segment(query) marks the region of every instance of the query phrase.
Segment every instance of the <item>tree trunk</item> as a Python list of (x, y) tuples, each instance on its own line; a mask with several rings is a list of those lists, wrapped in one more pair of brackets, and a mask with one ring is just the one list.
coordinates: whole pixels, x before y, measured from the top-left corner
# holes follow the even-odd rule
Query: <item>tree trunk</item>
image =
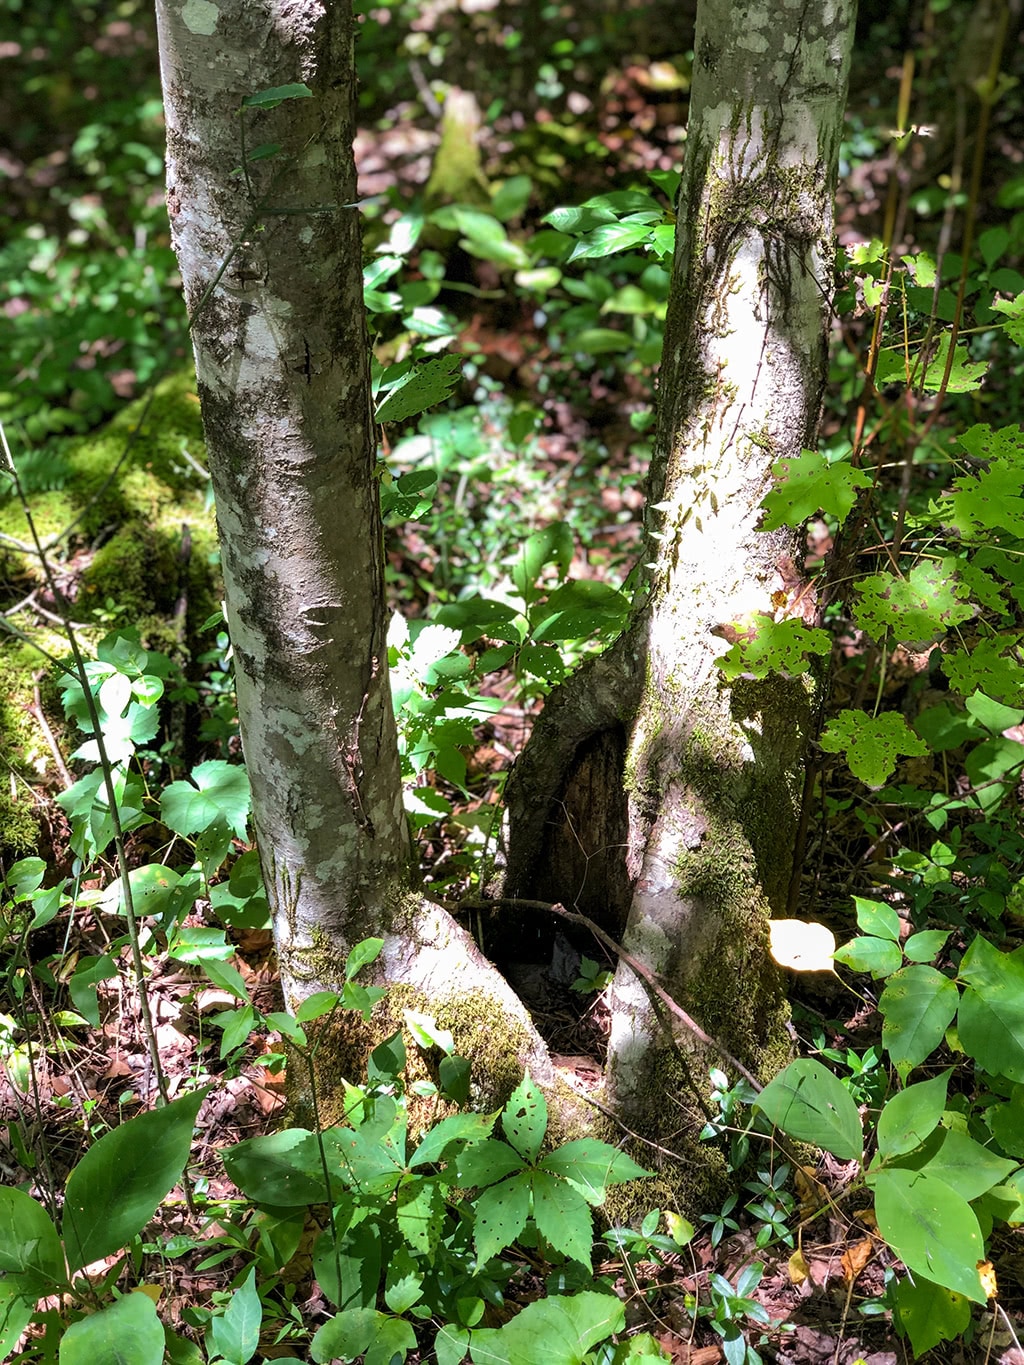
[[(785, 908), (814, 687), (805, 677), (722, 683), (715, 663), (734, 633), (786, 614), (797, 583), (801, 538), (790, 531), (759, 533), (760, 502), (772, 486), (772, 463), (798, 454), (815, 439), (826, 368), (833, 257), (833, 202), (855, 8), (854, 0), (823, 7), (804, 0), (703, 0), (698, 8), (694, 74), (660, 391), (659, 425), (649, 484), (646, 588), (625, 637), (551, 698), (509, 785), (511, 840), (507, 888), (511, 894), (575, 903), (605, 924), (707, 1030), (749, 1067), (767, 1073), (787, 1055), (784, 995), (767, 951), (767, 919)], [(621, 962), (615, 976), (607, 1076), (608, 1101), (635, 1129), (683, 1152), (694, 1150), (708, 1065), (722, 1062), (670, 1027), (633, 970)], [(606, 870), (603, 888), (592, 875), (595, 861)]]
[[(382, 980), (401, 986), (392, 1003), (430, 1010), (475, 1060), (484, 1096), (489, 1075), (507, 1096), (528, 1063), (539, 1081), (551, 1080), (546, 1050), (516, 995), (451, 918), (410, 892), (410, 854), (388, 677), (382, 536), (362, 292), (361, 238), (353, 154), (355, 76), (351, 6), (342, 0), (159, 0), (157, 11), (168, 142), (168, 205), (192, 327), (199, 390), (215, 494), (241, 730), (253, 794), (253, 811), (287, 1004), (292, 1007), (315, 990), (340, 988), (346, 953), (357, 940), (383, 935)], [(291, 97), (242, 110), (245, 98), (302, 82), (313, 97)], [(332, 1059), (337, 1074), (361, 1075), (362, 1056)], [(245, 151), (280, 144), (277, 154), (245, 160)]]

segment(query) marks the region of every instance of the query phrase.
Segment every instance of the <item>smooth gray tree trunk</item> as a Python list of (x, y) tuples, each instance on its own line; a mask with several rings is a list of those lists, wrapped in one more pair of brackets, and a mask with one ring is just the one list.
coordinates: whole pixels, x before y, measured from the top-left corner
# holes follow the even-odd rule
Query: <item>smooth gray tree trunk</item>
[[(625, 637), (550, 699), (510, 785), (511, 842), (508, 887), (511, 894), (561, 900), (599, 919), (701, 1025), (753, 1070), (770, 1073), (787, 1055), (785, 1000), (766, 946), (769, 916), (785, 911), (814, 686), (806, 677), (723, 683), (715, 663), (736, 633), (808, 606), (799, 583), (800, 537), (792, 531), (761, 533), (759, 503), (773, 485), (771, 465), (814, 444), (825, 378), (832, 288), (834, 192), (855, 16), (855, 1), (703, 0), (698, 7), (694, 73), (659, 399), (659, 423), (649, 485), (646, 587)], [(620, 963), (614, 980), (606, 1100), (638, 1131), (683, 1151), (695, 1151), (709, 1066), (722, 1061), (671, 1022), (629, 966)]]
[[(199, 390), (216, 502), (241, 733), (252, 788), (254, 817), (287, 1004), (293, 1008), (314, 990), (340, 988), (346, 953), (365, 936), (383, 936), (382, 979), (393, 986), (393, 1015), (407, 1005), (432, 1012), (474, 1059), (485, 1093), (489, 1074), (507, 1094), (528, 1063), (541, 1083), (551, 1075), (546, 1050), (513, 991), (448, 915), (410, 892), (410, 850), (388, 678), (382, 536), (362, 290), (361, 236), (352, 148), (355, 110), (354, 25), (348, 0), (158, 0), (157, 12), (168, 143), (168, 206), (191, 322)], [(301, 82), (312, 95), (242, 111), (245, 98)], [(334, 1074), (360, 1079), (361, 1057), (334, 1060)], [(276, 145), (276, 155), (245, 160), (244, 151)]]

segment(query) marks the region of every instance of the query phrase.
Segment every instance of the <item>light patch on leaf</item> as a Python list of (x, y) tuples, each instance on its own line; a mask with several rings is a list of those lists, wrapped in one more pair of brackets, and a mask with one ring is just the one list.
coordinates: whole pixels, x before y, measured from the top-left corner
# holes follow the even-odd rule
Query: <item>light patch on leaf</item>
[(834, 971), (833, 956), (836, 950), (836, 940), (831, 931), (822, 924), (791, 919), (772, 920), (769, 925), (770, 947), (771, 955), (777, 964), (795, 971)]

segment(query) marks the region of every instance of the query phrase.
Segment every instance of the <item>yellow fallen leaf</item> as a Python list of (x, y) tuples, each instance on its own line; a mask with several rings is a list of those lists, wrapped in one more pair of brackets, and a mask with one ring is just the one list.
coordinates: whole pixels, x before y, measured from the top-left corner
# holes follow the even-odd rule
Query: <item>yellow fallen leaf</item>
[(798, 1249), (789, 1257), (787, 1267), (790, 1280), (795, 1285), (801, 1284), (809, 1278), (810, 1270), (802, 1251)]
[(871, 1258), (874, 1248), (871, 1238), (867, 1238), (843, 1251), (841, 1262), (844, 1278), (849, 1283), (853, 1283)]
[(833, 956), (836, 949), (835, 937), (827, 927), (815, 922), (806, 922), (793, 919), (772, 920), (769, 925), (771, 955), (778, 965), (797, 971), (834, 971)]
[(996, 1298), (998, 1293), (996, 1275), (993, 1264), (987, 1261), (978, 1261), (977, 1268), (986, 1297), (990, 1299)]
[(132, 1287), (131, 1292), (135, 1292), (143, 1294), (151, 1299), (154, 1304), (158, 1304), (162, 1294), (162, 1288), (154, 1284), (140, 1284)]
[(794, 1173), (794, 1186), (799, 1202), (801, 1219), (806, 1219), (810, 1217), (828, 1201), (824, 1186), (817, 1179), (813, 1167), (798, 1167)]

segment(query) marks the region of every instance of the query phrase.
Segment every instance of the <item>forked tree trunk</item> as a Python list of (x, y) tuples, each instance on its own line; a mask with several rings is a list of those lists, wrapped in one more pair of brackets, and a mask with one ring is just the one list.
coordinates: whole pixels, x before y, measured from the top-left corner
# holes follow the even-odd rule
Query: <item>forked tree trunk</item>
[[(382, 979), (399, 987), (394, 1004), (430, 1010), (475, 1060), (485, 1095), (491, 1078), (508, 1093), (528, 1063), (541, 1083), (551, 1075), (546, 1051), (517, 996), (449, 916), (410, 893), (410, 852), (388, 678), (382, 536), (362, 292), (361, 238), (353, 154), (355, 73), (351, 6), (343, 0), (158, 0), (157, 10), (168, 141), (168, 205), (189, 312), (217, 514), (242, 737), (253, 792), (253, 810), (287, 1003), (292, 1007), (315, 990), (340, 987), (347, 950), (366, 936), (383, 935)], [(241, 111), (245, 98), (301, 82), (313, 95)], [(334, 1075), (360, 1076), (359, 1055), (333, 1059)]]
[[(573, 903), (608, 926), (702, 1026), (753, 1070), (770, 1071), (787, 1053), (784, 995), (767, 951), (767, 919), (785, 907), (814, 687), (804, 678), (722, 683), (714, 661), (729, 648), (724, 636), (786, 611), (801, 553), (794, 532), (761, 533), (759, 503), (772, 486), (771, 465), (814, 443), (825, 377), (832, 277), (834, 192), (855, 12), (854, 0), (821, 5), (810, 0), (703, 0), (698, 9), (694, 73), (660, 392), (659, 424), (649, 490), (646, 592), (623, 639), (551, 698), (510, 783), (509, 893)], [(641, 1133), (686, 1152), (704, 1119), (696, 1092), (707, 1088), (707, 1066), (722, 1061), (671, 1026), (631, 968), (621, 963), (615, 976), (607, 1079), (609, 1103)]]

